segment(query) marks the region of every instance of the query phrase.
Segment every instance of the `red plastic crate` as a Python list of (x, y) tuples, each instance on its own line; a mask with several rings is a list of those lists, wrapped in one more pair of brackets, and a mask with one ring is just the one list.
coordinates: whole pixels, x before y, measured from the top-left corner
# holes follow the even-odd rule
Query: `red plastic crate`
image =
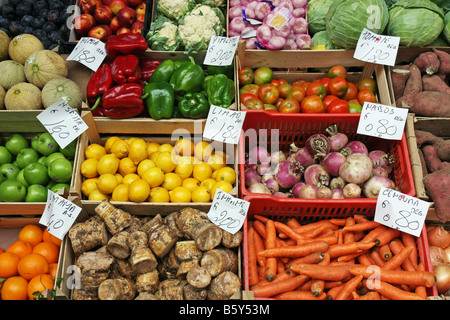
[[(405, 133), (401, 140), (393, 141), (356, 134), (360, 115), (356, 114), (337, 114), (332, 116), (328, 114), (301, 114), (297, 115), (262, 112), (247, 115), (244, 122), (239, 144), (239, 162), (238, 166), (240, 183), (239, 189), (241, 198), (251, 196), (254, 200), (270, 198), (274, 200), (279, 198), (269, 195), (252, 193), (245, 187), (245, 155), (250, 145), (266, 143), (269, 151), (274, 150), (271, 144), (277, 144), (280, 151), (288, 151), (291, 143), (295, 143), (296, 147), (302, 147), (309, 136), (316, 133), (325, 133), (326, 128), (336, 124), (338, 131), (345, 133), (352, 140), (358, 140), (365, 143), (369, 150), (380, 149), (390, 153), (394, 157), (395, 161), (392, 179), (401, 192), (411, 196), (415, 196), (415, 190)], [(346, 208), (352, 212), (360, 211), (364, 214), (374, 213), (377, 198), (339, 199), (314, 199), (282, 198), (285, 202), (297, 206), (304, 205), (314, 211), (329, 208)], [(254, 141), (256, 133), (258, 140)]]
[[(347, 203), (335, 207), (331, 205), (325, 205), (318, 203), (312, 206), (302, 205), (295, 205), (284, 198), (271, 199), (270, 196), (259, 198), (255, 198), (250, 196), (245, 199), (250, 202), (250, 205), (247, 216), (243, 226), (243, 262), (244, 290), (250, 291), (248, 273), (248, 221), (253, 219), (254, 214), (262, 215), (273, 220), (285, 223), (290, 219), (294, 218), (302, 224), (305, 224), (321, 220), (335, 218), (344, 218), (353, 216), (355, 212), (364, 214), (364, 211), (352, 210), (352, 205)], [(429, 250), (426, 228), (425, 223), (419, 236), (416, 241), (419, 261), (423, 263), (427, 271), (433, 272)], [(428, 296), (438, 296), (436, 286), (427, 289)], [(364, 215), (371, 220), (373, 218), (373, 214)], [(266, 300), (272, 298), (254, 298), (258, 300)]]

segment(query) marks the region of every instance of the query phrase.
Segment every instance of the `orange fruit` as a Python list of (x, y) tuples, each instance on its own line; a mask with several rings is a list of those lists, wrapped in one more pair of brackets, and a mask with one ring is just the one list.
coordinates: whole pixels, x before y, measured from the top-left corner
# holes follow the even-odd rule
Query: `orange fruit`
[(27, 280), (30, 280), (37, 275), (48, 272), (48, 263), (45, 257), (38, 253), (31, 253), (20, 259), (17, 265), (17, 270), (19, 274)]
[(4, 252), (4, 251), (1, 247), (0, 250), (0, 254)]
[(58, 263), (52, 263), (50, 264), (49, 265), (49, 274), (51, 275), (53, 279), (56, 279), (57, 273), (57, 271)]
[(18, 273), (18, 264), (21, 258), (16, 254), (11, 252), (5, 252), (1, 254), (0, 255), (0, 278), (6, 278), (17, 275)]
[(20, 276), (14, 276), (7, 279), (4, 282), (1, 288), (1, 300), (27, 300), (28, 296), (28, 281)]
[(19, 234), (18, 239), (29, 243), (33, 246), (43, 241), (43, 229), (37, 225), (35, 224), (27, 224), (29, 225), (25, 225), (20, 231)]
[(32, 300), (39, 297), (39, 293), (41, 293), (48, 289), (48, 290), (52, 290), (53, 288), (53, 279), (51, 275), (47, 273), (43, 273), (45, 274), (41, 274), (37, 275), (30, 280), (28, 284), (28, 291), (27, 289), (28, 297), (31, 301)]
[(45, 229), (44, 230), (43, 237), (43, 241), (46, 242), (50, 242), (54, 244), (58, 247), (60, 247), (62, 242), (63, 241), (50, 233), (49, 232), (47, 228)]
[(16, 254), (21, 258), (26, 255), (32, 253), (33, 247), (31, 244), (22, 240), (18, 240), (14, 242), (7, 248), (6, 252), (11, 252)]
[(50, 264), (57, 262), (59, 257), (59, 249), (56, 245), (51, 242), (42, 242), (33, 247), (33, 253), (38, 253), (45, 257), (49, 265)]

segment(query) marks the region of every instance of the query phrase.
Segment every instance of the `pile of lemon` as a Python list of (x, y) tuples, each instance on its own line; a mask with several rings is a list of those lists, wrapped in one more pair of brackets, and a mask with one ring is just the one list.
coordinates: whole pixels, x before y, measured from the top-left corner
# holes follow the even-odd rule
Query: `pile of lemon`
[(173, 144), (152, 142), (136, 137), (124, 138), (113, 136), (107, 139), (104, 146), (95, 143), (89, 144), (85, 150), (85, 159), (81, 164), (81, 173), (84, 178), (81, 186), (81, 190), (85, 197), (94, 201), (101, 201), (107, 199), (114, 201), (149, 202), (211, 202), (217, 189), (227, 192), (231, 191), (236, 180), (236, 173), (233, 167), (227, 165), (227, 155), (222, 151), (215, 151), (212, 145), (206, 141), (200, 141), (196, 143), (187, 138), (182, 138)]

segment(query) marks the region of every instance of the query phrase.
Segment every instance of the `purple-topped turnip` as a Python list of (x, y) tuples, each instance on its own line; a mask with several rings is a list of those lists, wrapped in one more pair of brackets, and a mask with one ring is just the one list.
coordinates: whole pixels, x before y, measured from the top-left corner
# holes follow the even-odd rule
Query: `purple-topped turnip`
[(272, 194), (272, 193), (268, 187), (264, 184), (260, 182), (256, 182), (252, 184), (251, 184), (248, 189), (250, 193), (268, 194)]
[(332, 190), (338, 188), (342, 189), (345, 186), (346, 182), (340, 177), (335, 177), (333, 178), (332, 178), (329, 185)]
[(256, 146), (251, 149), (248, 154), (248, 160), (249, 164), (257, 164), (261, 163), (265, 164), (270, 163), (270, 155), (266, 148), (261, 146)]
[(350, 149), (352, 154), (356, 153), (360, 153), (366, 155), (368, 155), (368, 149), (366, 145), (360, 141), (355, 140), (348, 142), (345, 146), (345, 148), (349, 148)]
[(319, 133), (309, 136), (305, 142), (305, 146), (307, 150), (315, 159), (319, 159), (319, 160), (326, 156), (330, 151), (330, 143), (328, 137), (323, 134)]
[(351, 183), (360, 184), (364, 182), (371, 177), (373, 167), (371, 159), (368, 156), (361, 153), (354, 153), (347, 157), (345, 162), (342, 165), (339, 170), (339, 176), (345, 181)]
[(374, 175), (363, 184), (362, 190), (364, 195), (368, 198), (377, 198), (382, 187), (393, 189), (395, 188), (395, 182), (390, 179), (384, 176), (378, 175)]
[(288, 159), (280, 162), (277, 166), (274, 173), (275, 180), (277, 181), (280, 187), (286, 189), (290, 189), (296, 183), (300, 181), (302, 177), (303, 173), (303, 167), (298, 163), (294, 161)]
[(300, 189), (305, 185), (305, 183), (301, 181), (297, 183), (292, 187), (291, 191), (290, 191), (295, 198), (299, 198), (299, 193)]
[(257, 182), (261, 182), (261, 178), (260, 176), (255, 169), (249, 168), (248, 167), (245, 171), (245, 185), (247, 188), (251, 186), (253, 183)]
[(265, 175), (261, 177), (261, 182), (267, 186), (272, 192), (278, 192), (279, 190), (279, 185), (277, 181), (275, 180), (273, 176), (269, 175)]
[(282, 151), (275, 151), (271, 153), (270, 158), (270, 162), (272, 165), (276, 165), (281, 161), (286, 160), (286, 156), (284, 152)]
[(293, 142), (290, 146), (290, 153), (289, 157), (301, 164), (305, 169), (311, 165), (314, 164), (318, 163), (318, 162), (305, 147), (301, 148), (297, 147)]
[(341, 188), (335, 188), (333, 189), (332, 190), (332, 197), (330, 198), (335, 199), (345, 199), (343, 192), (343, 189)]
[(332, 197), (332, 191), (329, 187), (323, 186), (318, 188), (317, 197), (319, 199), (331, 199)]
[(361, 195), (361, 190), (360, 186), (354, 183), (349, 183), (345, 185), (342, 191), (345, 199), (355, 198), (359, 198)]
[(329, 174), (322, 165), (318, 164), (315, 164), (310, 166), (305, 170), (304, 178), (306, 184), (310, 184), (314, 185), (318, 187), (325, 186), (329, 186), (330, 176)]
[(299, 191), (299, 198), (306, 199), (317, 199), (318, 195), (318, 192), (319, 188), (315, 185), (309, 184), (305, 184)]
[(378, 175), (386, 177), (388, 177), (391, 172), (392, 172), (394, 165), (395, 160), (393, 156), (381, 150), (374, 150), (370, 152), (369, 153), (369, 157), (372, 161), (373, 165), (373, 175)]
[(328, 133), (330, 137), (328, 138), (330, 142), (330, 152), (335, 152), (339, 151), (343, 148), (345, 147), (348, 142), (348, 138), (346, 134), (339, 132), (336, 125), (333, 125), (326, 129), (327, 134)]
[(338, 176), (339, 174), (339, 169), (345, 161), (346, 159), (346, 155), (345, 157), (342, 153), (335, 151), (331, 151), (333, 152), (328, 153), (321, 162), (321, 164), (328, 173), (332, 176)]

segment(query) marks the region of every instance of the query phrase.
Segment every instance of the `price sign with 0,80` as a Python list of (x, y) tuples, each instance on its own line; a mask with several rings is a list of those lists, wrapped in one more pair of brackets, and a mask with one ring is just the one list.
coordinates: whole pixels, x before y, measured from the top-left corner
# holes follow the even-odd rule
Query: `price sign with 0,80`
[(232, 64), (234, 55), (239, 41), (239, 36), (229, 38), (220, 36), (213, 36), (210, 41), (208, 48), (206, 52), (205, 58), (203, 63), (206, 65), (221, 66), (226, 66)]

